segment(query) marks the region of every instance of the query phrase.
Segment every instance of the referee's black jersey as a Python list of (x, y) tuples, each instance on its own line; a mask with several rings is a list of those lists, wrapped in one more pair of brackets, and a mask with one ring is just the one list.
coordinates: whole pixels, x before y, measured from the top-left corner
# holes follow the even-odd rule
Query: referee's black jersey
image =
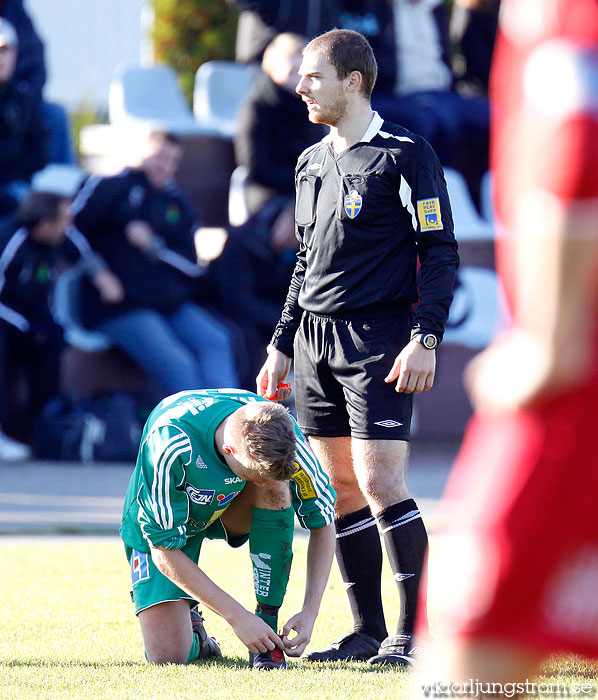
[[(434, 152), (425, 140), (401, 127), (385, 121), (376, 112), (361, 141), (340, 153), (335, 152), (328, 137), (306, 150), (299, 158), (296, 170), (296, 231), (301, 246), (281, 319), (274, 333), (272, 344), (286, 354), (292, 355), (292, 342), (303, 310), (335, 317), (348, 317), (409, 306), (421, 299), (415, 313), (414, 329), (431, 332), (442, 338), (459, 261), (448, 194), (441, 166)], [(418, 257), (420, 264), (419, 295), (416, 279)]]

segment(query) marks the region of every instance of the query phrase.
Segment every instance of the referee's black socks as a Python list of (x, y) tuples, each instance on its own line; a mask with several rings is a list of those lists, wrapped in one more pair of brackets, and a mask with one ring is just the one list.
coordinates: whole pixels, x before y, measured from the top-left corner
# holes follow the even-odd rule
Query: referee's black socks
[(336, 528), (336, 554), (341, 574), (349, 600), (354, 622), (354, 630), (367, 634), (381, 641), (387, 636), (381, 597), (381, 583), (382, 551), (378, 526), (368, 506), (360, 510), (337, 518), (335, 522)]
[(388, 507), (376, 516), (384, 540), (392, 571), (398, 588), (401, 601), (401, 610), (396, 633), (412, 635), (415, 627), (419, 585), (427, 551), (428, 542), (427, 533), (418, 508), (413, 499), (408, 499)]

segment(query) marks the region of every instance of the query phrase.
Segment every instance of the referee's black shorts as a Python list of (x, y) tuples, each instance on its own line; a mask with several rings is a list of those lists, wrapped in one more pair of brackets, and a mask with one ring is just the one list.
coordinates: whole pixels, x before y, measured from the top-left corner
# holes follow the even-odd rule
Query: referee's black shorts
[(413, 395), (395, 392), (396, 382), (386, 384), (384, 380), (391, 368), (397, 355), (410, 340), (412, 324), (412, 312), (410, 308), (367, 317), (345, 319), (328, 317), (306, 312), (295, 338), (294, 357), (295, 394), (298, 422), (305, 435), (328, 437), (350, 436), (367, 439), (409, 440), (413, 400)]

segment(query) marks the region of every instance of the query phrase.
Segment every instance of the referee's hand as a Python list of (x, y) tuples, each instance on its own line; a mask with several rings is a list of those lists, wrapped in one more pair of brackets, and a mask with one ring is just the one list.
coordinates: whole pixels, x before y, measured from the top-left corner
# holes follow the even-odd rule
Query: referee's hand
[(412, 340), (404, 347), (395, 360), (391, 370), (384, 381), (390, 383), (396, 380), (395, 390), (400, 393), (418, 393), (431, 389), (434, 381), (436, 361), (435, 350), (426, 348), (416, 340)]
[(287, 377), (290, 370), (292, 359), (275, 348), (269, 346), (268, 351), (268, 357), (259, 373), (256, 381), (257, 391), (259, 395), (274, 401), (281, 401), (286, 399), (290, 396), (292, 391), (290, 383), (286, 382)]

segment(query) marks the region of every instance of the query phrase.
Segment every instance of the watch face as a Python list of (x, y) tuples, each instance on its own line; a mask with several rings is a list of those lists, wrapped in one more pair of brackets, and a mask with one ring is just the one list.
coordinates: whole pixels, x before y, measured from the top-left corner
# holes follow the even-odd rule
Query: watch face
[(437, 345), (437, 337), (432, 334), (428, 334), (423, 337), (423, 344), (426, 348), (431, 349), (435, 348)]

